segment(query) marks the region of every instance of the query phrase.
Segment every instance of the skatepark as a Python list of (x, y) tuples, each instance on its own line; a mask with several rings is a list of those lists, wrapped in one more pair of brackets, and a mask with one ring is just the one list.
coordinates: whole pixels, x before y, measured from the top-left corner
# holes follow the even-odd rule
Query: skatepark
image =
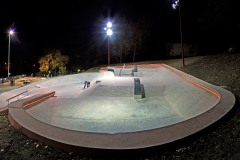
[[(78, 148), (113, 149), (133, 149), (144, 148), (166, 144), (193, 134), (207, 127), (223, 117), (226, 113), (230, 111), (235, 102), (235, 98), (232, 93), (220, 87), (212, 85), (164, 64), (144, 64), (146, 65), (116, 66), (110, 66), (95, 73), (85, 73), (56, 77), (32, 83), (23, 87), (0, 94), (0, 110), (9, 112), (9, 120), (14, 127), (33, 138), (53, 146), (67, 150)], [(86, 82), (89, 82), (89, 86), (86, 86)]]

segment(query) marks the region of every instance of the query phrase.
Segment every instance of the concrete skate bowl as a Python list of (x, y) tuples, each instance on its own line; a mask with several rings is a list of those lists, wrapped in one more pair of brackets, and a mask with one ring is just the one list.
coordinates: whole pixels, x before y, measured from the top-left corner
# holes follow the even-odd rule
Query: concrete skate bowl
[[(138, 65), (138, 72), (128, 77), (114, 76), (122, 66), (109, 67), (114, 70), (111, 72), (102, 70), (98, 73), (84, 73), (68, 76), (58, 77), (43, 81), (38, 82), (28, 87), (29, 95), (19, 100), (12, 102), (8, 105), (9, 113), (9, 120), (13, 126), (27, 135), (44, 143), (64, 150), (78, 152), (96, 149), (118, 150), (139, 149), (158, 146), (178, 140), (193, 134), (209, 126), (221, 118), (232, 109), (235, 103), (235, 97), (231, 92), (203, 81), (164, 64), (150, 64), (146, 65)], [(133, 94), (134, 88), (134, 79), (137, 76), (144, 88), (144, 97), (139, 99), (135, 99)], [(83, 89), (84, 81), (90, 81), (90, 87)], [(14, 90), (16, 94), (27, 88), (23, 88), (20, 90)]]

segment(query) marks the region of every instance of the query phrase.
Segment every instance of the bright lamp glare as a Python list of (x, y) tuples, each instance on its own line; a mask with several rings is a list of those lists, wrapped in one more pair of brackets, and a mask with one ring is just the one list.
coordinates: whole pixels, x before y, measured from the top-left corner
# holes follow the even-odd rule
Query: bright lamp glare
[(110, 22), (107, 23), (107, 28), (111, 28), (112, 27), (112, 23)]
[(113, 32), (111, 31), (113, 30), (109, 29), (107, 31), (107, 35), (110, 36), (111, 36)]
[(175, 3), (172, 4), (173, 9), (176, 9), (179, 5), (179, 0), (176, 0)]
[(14, 33), (14, 30), (12, 29), (10, 29), (9, 33), (12, 34)]
[(176, 4), (172, 4), (173, 9), (176, 9), (177, 4), (176, 6)]

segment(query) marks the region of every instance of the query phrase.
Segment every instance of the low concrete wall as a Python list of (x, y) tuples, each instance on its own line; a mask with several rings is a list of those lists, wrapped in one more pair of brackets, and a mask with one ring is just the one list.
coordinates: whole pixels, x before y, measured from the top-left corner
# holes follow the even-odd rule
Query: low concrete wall
[[(220, 97), (218, 97), (219, 93), (213, 89), (209, 89), (214, 87), (214, 86), (205, 82), (201, 81), (204, 85), (200, 84), (200, 80), (193, 77), (177, 70), (168, 66), (165, 70), (172, 72), (172, 76), (165, 79), (167, 86), (165, 89), (164, 93), (164, 97), (176, 112), (180, 114), (182, 116), (187, 118), (191, 118), (196, 116), (207, 111), (213, 107), (220, 101)], [(178, 84), (175, 83), (178, 82)]]

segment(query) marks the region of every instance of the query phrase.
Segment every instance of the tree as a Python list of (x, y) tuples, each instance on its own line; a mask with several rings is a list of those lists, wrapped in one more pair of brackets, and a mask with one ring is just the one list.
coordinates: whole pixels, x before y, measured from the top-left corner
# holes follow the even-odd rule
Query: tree
[[(225, 50), (228, 47), (233, 47), (230, 45), (239, 45), (238, 36), (239, 38), (240, 32), (239, 13), (238, 1), (236, 0), (217, 0), (219, 1), (212, 0), (208, 0), (204, 7), (202, 7), (201, 12), (198, 19), (199, 25), (203, 27), (202, 28), (205, 34), (201, 34), (204, 38), (204, 43), (208, 42), (210, 44), (215, 46), (212, 48), (219, 50), (220, 48)], [(208, 48), (209, 50), (209, 45)]]
[(132, 59), (134, 63), (136, 57), (136, 53), (137, 54), (142, 52), (142, 48), (143, 44), (146, 40), (151, 30), (151, 27), (150, 22), (143, 18), (136, 21), (130, 21), (125, 18), (121, 18), (123, 19), (119, 19), (115, 29), (117, 31), (116, 36), (115, 40), (114, 38), (115, 43), (111, 45), (113, 46), (112, 52), (114, 55), (119, 57), (120, 64), (121, 62), (122, 64), (123, 57), (132, 54)]
[(133, 55), (133, 62), (135, 62), (136, 54), (140, 52), (141, 52), (142, 48), (142, 46), (145, 40), (146, 40), (150, 33), (151, 27), (150, 22), (149, 22), (145, 19), (144, 18), (139, 20), (132, 26), (133, 29), (131, 37), (131, 41), (130, 41), (132, 49)]
[(49, 73), (49, 71), (55, 75), (61, 74), (65, 74), (67, 70), (66, 69), (66, 64), (68, 63), (69, 59), (69, 57), (65, 55), (62, 55), (60, 50), (54, 50), (50, 51), (44, 56), (39, 59), (40, 68), (39, 68), (41, 72), (45, 73)]
[(127, 55), (130, 52), (131, 46), (130, 40), (132, 36), (132, 26), (130, 22), (129, 22), (124, 18), (118, 20), (117, 26), (115, 30), (117, 30), (117, 32), (115, 42), (117, 42), (112, 45), (113, 47), (113, 53), (114, 55), (119, 57), (119, 62), (122, 63), (123, 56)]

